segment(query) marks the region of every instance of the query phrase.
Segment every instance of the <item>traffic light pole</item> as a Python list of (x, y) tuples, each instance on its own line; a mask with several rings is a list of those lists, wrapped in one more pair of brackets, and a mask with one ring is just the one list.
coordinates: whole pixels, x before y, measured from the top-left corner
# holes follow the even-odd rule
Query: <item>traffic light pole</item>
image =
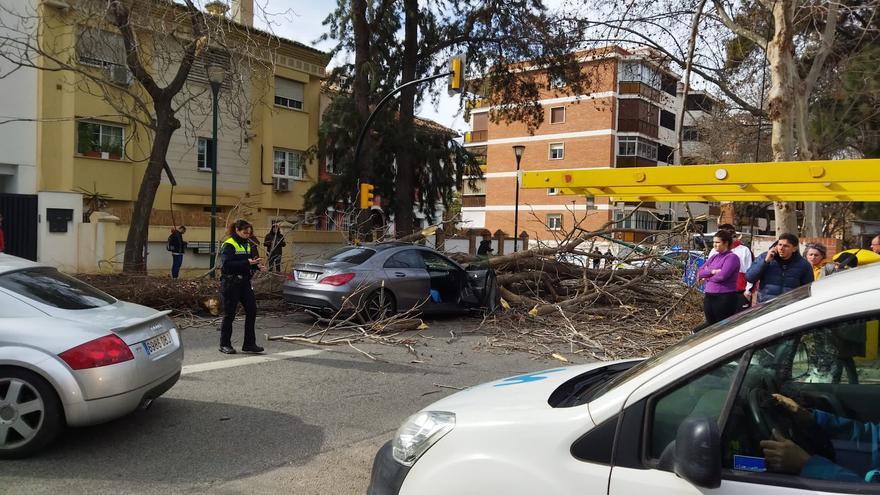
[[(363, 141), (368, 130), (377, 113), (398, 93), (403, 89), (410, 86), (452, 75), (453, 71), (443, 73), (415, 80), (406, 83), (394, 89), (383, 97), (376, 107), (371, 113), (360, 131), (355, 150), (354, 159), (354, 165), (356, 170), (360, 173), (359, 161), (362, 149)], [(360, 194), (360, 188), (358, 187), (358, 194)]]

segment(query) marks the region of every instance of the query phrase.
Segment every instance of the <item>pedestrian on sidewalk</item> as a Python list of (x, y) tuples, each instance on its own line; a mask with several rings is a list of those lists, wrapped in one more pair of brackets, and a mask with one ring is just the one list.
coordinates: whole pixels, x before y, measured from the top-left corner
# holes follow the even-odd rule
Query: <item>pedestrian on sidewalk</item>
[(183, 236), (186, 232), (187, 228), (183, 225), (171, 229), (171, 233), (168, 238), (167, 245), (167, 249), (172, 253), (172, 261), (171, 274), (172, 278), (177, 279), (179, 276), (179, 272), (183, 262), (184, 253), (188, 243), (184, 241)]
[(706, 282), (704, 293), (704, 312), (707, 326), (727, 318), (736, 313), (739, 308), (739, 293), (736, 286), (740, 265), (739, 257), (730, 249), (733, 242), (733, 236), (729, 230), (718, 230), (713, 237), (713, 249), (718, 253), (709, 258), (705, 264), (701, 266), (698, 272), (698, 277)]
[(826, 262), (827, 249), (822, 243), (811, 243), (806, 246), (804, 256), (812, 267), (814, 280), (818, 280), (823, 277), (830, 275), (835, 272), (835, 264)]
[(592, 269), (599, 269), (602, 258), (602, 254), (598, 247), (594, 247), (593, 251), (591, 252), (592, 256)]
[(746, 274), (747, 282), (759, 284), (757, 303), (766, 302), (780, 295), (803, 285), (809, 284), (814, 280), (812, 266), (798, 253), (798, 237), (790, 233), (783, 233), (767, 252), (761, 254)]
[(280, 272), (282, 253), (283, 255), (283, 248), (287, 245), (278, 223), (273, 223), (269, 232), (264, 239), (264, 245), (266, 249), (268, 260), (268, 271)]
[[(738, 293), (739, 305), (739, 310), (746, 309), (751, 306), (752, 292), (753, 284), (747, 282), (745, 276), (748, 270), (754, 262), (754, 256), (751, 249), (741, 243), (740, 236), (736, 231), (732, 224), (727, 223), (720, 225), (718, 230), (725, 230), (731, 233), (733, 240), (730, 249), (739, 258), (740, 266), (737, 278), (736, 289)], [(712, 258), (718, 252), (713, 248), (710, 252), (708, 258)]]
[(245, 220), (238, 220), (229, 227), (227, 239), (223, 243), (220, 250), (221, 270), (221, 300), (223, 305), (224, 315), (221, 325), (220, 352), (227, 354), (235, 354), (236, 350), (231, 346), (232, 324), (235, 318), (239, 302), (245, 308), (245, 324), (242, 351), (250, 353), (260, 353), (264, 351), (263, 347), (257, 345), (255, 335), (256, 301), (251, 282), (252, 274), (256, 271), (266, 271), (265, 267), (250, 239), (253, 234), (253, 226)]

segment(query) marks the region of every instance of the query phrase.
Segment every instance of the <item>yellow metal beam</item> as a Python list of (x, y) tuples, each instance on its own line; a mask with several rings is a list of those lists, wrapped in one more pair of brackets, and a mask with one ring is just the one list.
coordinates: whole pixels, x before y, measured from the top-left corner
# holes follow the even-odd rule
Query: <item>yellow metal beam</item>
[(558, 188), (561, 194), (570, 194), (611, 197), (615, 201), (880, 201), (880, 159), (834, 160), (799, 162), (775, 162), (734, 164), (562, 170), (523, 172), (522, 188)]

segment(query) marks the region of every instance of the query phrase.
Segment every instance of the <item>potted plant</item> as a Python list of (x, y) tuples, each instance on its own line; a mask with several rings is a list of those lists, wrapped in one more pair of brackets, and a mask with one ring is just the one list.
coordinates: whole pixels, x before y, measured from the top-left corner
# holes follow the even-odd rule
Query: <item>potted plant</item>
[[(123, 152), (121, 144), (113, 144), (106, 147), (107, 158), (115, 160), (119, 160), (122, 159)], [(103, 153), (102, 154), (102, 158), (104, 158)]]
[(88, 125), (80, 125), (78, 131), (78, 149), (79, 153), (85, 156), (98, 158), (102, 156), (100, 148), (98, 144), (95, 140), (90, 128)]

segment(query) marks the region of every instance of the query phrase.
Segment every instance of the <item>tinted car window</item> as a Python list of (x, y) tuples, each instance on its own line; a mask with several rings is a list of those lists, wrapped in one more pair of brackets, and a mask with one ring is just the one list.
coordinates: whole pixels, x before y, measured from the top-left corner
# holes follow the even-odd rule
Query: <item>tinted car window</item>
[(410, 249), (395, 254), (387, 260), (384, 266), (386, 268), (402, 268), (423, 269), (425, 268), (425, 264), (422, 258), (419, 254), (417, 250)]
[(360, 247), (347, 247), (338, 251), (328, 258), (328, 261), (343, 262), (351, 263), (357, 265), (363, 263), (375, 254), (375, 251), (371, 249)]
[(73, 310), (95, 308), (115, 303), (115, 299), (107, 294), (76, 279), (59, 272), (55, 268), (42, 267), (13, 272), (0, 276), (0, 286), (20, 295), (47, 305), (62, 309)]
[(457, 266), (448, 260), (437, 254), (429, 251), (419, 251), (423, 259), (429, 270), (448, 271), (454, 271), (459, 269)]

